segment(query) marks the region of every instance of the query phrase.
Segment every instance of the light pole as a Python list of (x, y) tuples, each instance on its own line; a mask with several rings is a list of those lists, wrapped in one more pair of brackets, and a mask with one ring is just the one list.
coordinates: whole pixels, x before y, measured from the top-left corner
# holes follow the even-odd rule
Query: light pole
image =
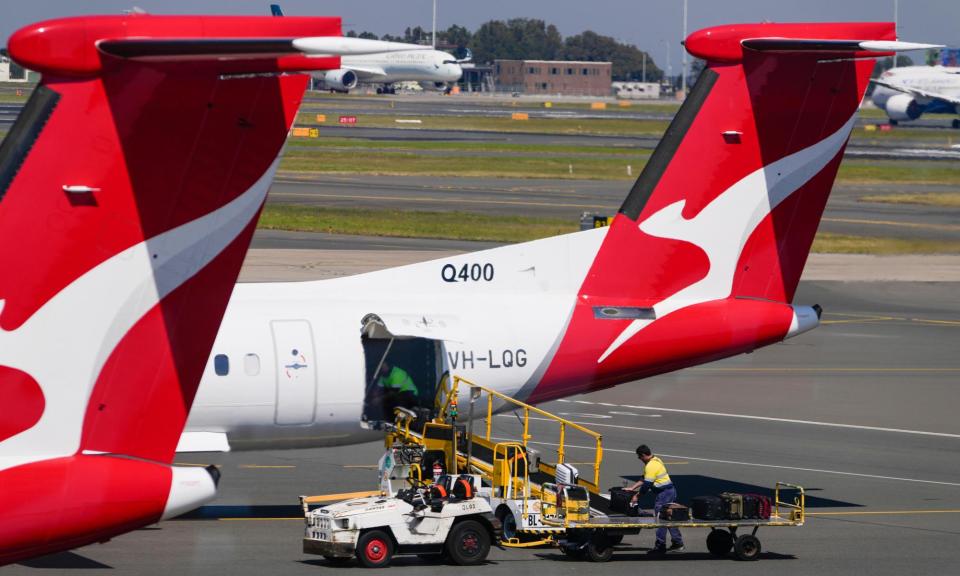
[[(897, 37), (899, 37), (898, 22), (898, 0), (894, 0), (894, 18), (895, 30)], [(893, 63), (892, 67), (895, 68), (897, 67), (897, 55), (898, 54), (894, 53), (893, 58)]]
[[(685, 49), (682, 52), (682, 94), (685, 99), (687, 92), (687, 53)], [(687, 34), (687, 28), (688, 0), (683, 0), (683, 25), (682, 40), (685, 41)]]
[(437, 0), (433, 0), (433, 7), (432, 30), (432, 37), (431, 35), (432, 42), (432, 46), (436, 49), (436, 36), (437, 14)]
[(665, 39), (661, 39), (661, 42), (664, 44), (666, 53), (666, 69), (668, 82), (669, 82), (671, 87), (671, 91), (673, 90), (672, 77), (672, 67), (671, 62), (670, 47), (669, 42)]

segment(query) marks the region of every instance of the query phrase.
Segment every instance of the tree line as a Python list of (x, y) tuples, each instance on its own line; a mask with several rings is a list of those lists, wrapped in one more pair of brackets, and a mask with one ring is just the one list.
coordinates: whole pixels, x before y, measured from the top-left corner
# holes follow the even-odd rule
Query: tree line
[[(663, 77), (663, 72), (649, 55), (635, 46), (589, 30), (564, 38), (555, 26), (538, 19), (517, 18), (504, 21), (492, 20), (483, 24), (475, 32), (457, 24), (436, 32), (438, 48), (452, 50), (462, 55), (467, 48), (472, 52), (474, 61), (479, 64), (488, 64), (499, 59), (612, 61), (612, 77), (618, 81), (640, 81), (645, 74), (647, 81), (660, 81)], [(418, 26), (406, 28), (402, 35), (378, 35), (368, 32), (347, 31), (347, 36), (400, 42), (425, 44), (430, 42), (430, 31)]]

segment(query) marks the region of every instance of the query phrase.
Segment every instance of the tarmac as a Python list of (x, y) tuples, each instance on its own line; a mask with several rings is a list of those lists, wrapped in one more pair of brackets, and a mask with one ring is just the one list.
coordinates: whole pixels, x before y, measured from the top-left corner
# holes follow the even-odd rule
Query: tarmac
[[(684, 501), (694, 495), (721, 491), (766, 492), (777, 480), (799, 484), (807, 489), (808, 518), (805, 527), (760, 529), (763, 552), (757, 565), (711, 557), (705, 549), (705, 530), (685, 530), (686, 552), (655, 560), (645, 557), (654, 537), (650, 532), (628, 538), (610, 563), (587, 566), (568, 560), (552, 549), (494, 550), (487, 565), (471, 569), (471, 573), (497, 575), (539, 570), (555, 574), (623, 575), (650, 568), (666, 574), (739, 574), (747, 571), (788, 574), (913, 574), (954, 573), (960, 557), (960, 422), (956, 417), (960, 364), (957, 355), (960, 315), (956, 259), (900, 261), (812, 257), (795, 301), (823, 305), (823, 324), (814, 331), (747, 355), (543, 405), (546, 409), (591, 427), (605, 436), (601, 485), (612, 486), (635, 479), (640, 468), (632, 450), (645, 442), (663, 457)], [(84, 569), (84, 573), (189, 574), (304, 574), (355, 571), (358, 567), (337, 568), (301, 552), (302, 520), (296, 496), (324, 494), (336, 499), (376, 488), (374, 466), (383, 446), (372, 443), (338, 448), (183, 455), (179, 463), (220, 465), (223, 475), (219, 498), (191, 518), (170, 521), (72, 552), (37, 559), (3, 569), (4, 574), (62, 573), (67, 569)], [(460, 250), (436, 245), (433, 250), (389, 250), (358, 252), (295, 250), (254, 250), (243, 274), (259, 271), (257, 261), (274, 261), (280, 268), (258, 272), (269, 279), (295, 279), (301, 272), (346, 274)], [(391, 574), (450, 574), (451, 566), (398, 558)], [(532, 440), (547, 460), (555, 456), (556, 429), (534, 420)], [(506, 415), (495, 418), (494, 436), (511, 439), (518, 432), (516, 419)], [(590, 475), (591, 450), (572, 448), (567, 458)], [(881, 271), (898, 266), (921, 281), (888, 281)], [(573, 435), (567, 442), (575, 446), (591, 445)]]

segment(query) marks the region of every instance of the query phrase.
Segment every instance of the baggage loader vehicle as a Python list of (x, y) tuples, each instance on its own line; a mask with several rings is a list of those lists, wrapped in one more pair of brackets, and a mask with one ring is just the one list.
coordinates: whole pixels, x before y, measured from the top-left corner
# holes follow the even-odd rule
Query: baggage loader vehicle
[[(492, 543), (507, 547), (556, 546), (569, 557), (601, 562), (609, 560), (623, 537), (662, 527), (708, 528), (707, 549), (718, 557), (732, 553), (741, 560), (757, 560), (762, 549), (757, 534), (760, 527), (800, 526), (804, 523), (805, 503), (803, 487), (777, 482), (769, 518), (742, 518), (665, 520), (660, 518), (630, 516), (612, 511), (609, 500), (600, 493), (600, 469), (603, 453), (600, 433), (456, 376), (440, 385), (433, 418), (402, 408), (395, 409), (395, 420), (386, 431), (386, 452), (380, 463), (380, 496), (356, 499), (311, 510), (308, 497), (301, 497), (307, 524), (303, 544), (305, 553), (319, 554), (336, 563), (356, 557), (366, 567), (384, 566), (394, 554), (445, 555), (455, 564), (474, 564), (483, 561)], [(517, 440), (494, 438), (491, 424), (498, 413), (516, 412), (520, 429)], [(588, 478), (581, 477), (577, 468), (565, 461), (568, 449), (593, 450)], [(555, 423), (560, 437), (535, 441), (530, 425), (532, 419)], [(469, 414), (466, 426), (457, 424), (460, 386), (468, 390)], [(548, 461), (533, 445), (556, 445), (556, 461)], [(573, 433), (587, 436), (594, 449), (570, 441)], [(474, 419), (478, 404), (485, 404), (486, 414)], [(482, 433), (472, 431), (476, 421), (485, 424)], [(469, 531), (458, 525), (468, 521)]]

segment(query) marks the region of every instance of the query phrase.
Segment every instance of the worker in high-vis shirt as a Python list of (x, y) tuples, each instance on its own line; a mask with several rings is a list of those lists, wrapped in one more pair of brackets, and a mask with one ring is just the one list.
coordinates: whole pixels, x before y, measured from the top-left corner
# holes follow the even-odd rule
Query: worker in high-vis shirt
[[(636, 450), (637, 457), (645, 463), (643, 479), (637, 482), (629, 489), (634, 491), (639, 490), (633, 497), (631, 504), (636, 504), (639, 496), (651, 491), (655, 494), (654, 516), (659, 519), (661, 508), (677, 501), (677, 494), (664, 464), (660, 458), (653, 455), (651, 449), (646, 445), (640, 445)], [(657, 528), (655, 547), (648, 553), (653, 554), (663, 554), (667, 552), (683, 552), (684, 546), (679, 528), (669, 528), (671, 543), (669, 549), (666, 545), (667, 528)]]
[[(418, 400), (419, 391), (410, 375), (404, 370), (398, 366), (392, 365), (385, 361), (382, 365), (377, 383), (382, 392), (392, 400), (391, 405), (396, 406), (411, 407), (416, 405)], [(388, 407), (391, 411), (393, 407)]]

